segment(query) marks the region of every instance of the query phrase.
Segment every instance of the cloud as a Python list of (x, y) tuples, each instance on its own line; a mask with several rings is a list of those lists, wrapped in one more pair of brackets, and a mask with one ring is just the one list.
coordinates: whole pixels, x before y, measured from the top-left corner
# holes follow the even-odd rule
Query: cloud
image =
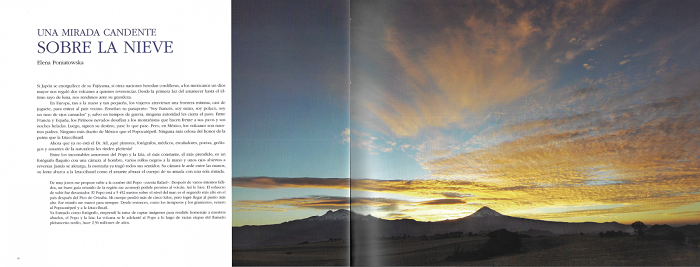
[[(474, 151), (423, 163), (431, 172), (432, 177), (446, 179), (468, 179), (479, 185), (503, 192), (498, 203), (507, 212), (521, 208), (557, 205), (578, 205), (582, 203), (609, 204), (625, 204), (624, 207), (541, 215), (536, 218), (583, 216), (665, 210), (700, 201), (700, 190), (693, 184), (700, 184), (700, 131), (700, 113), (696, 110), (700, 99), (700, 79), (697, 72), (689, 72), (663, 82), (653, 83), (647, 87), (599, 102), (588, 108), (593, 111), (555, 118), (542, 118), (504, 127), (493, 134), (511, 136), (510, 140)], [(573, 101), (563, 104), (577, 106), (579, 101), (586, 102), (608, 91), (592, 87), (574, 91), (570, 96)], [(476, 202), (484, 199), (478, 188), (470, 188)]]
[[(396, 151), (415, 152), (411, 157), (430, 173), (430, 179), (401, 181), (352, 180), (353, 190), (398, 194), (430, 201), (445, 198), (460, 199), (469, 203), (448, 206), (454, 213), (473, 211), (469, 204), (481, 203), (504, 213), (543, 207), (600, 206), (616, 207), (533, 215), (542, 218), (592, 216), (660, 211), (700, 201), (697, 187), (700, 167), (698, 149), (700, 72), (683, 70), (697, 68), (691, 52), (697, 50), (698, 38), (683, 39), (700, 27), (699, 23), (679, 24), (653, 41), (638, 44), (633, 30), (669, 18), (666, 11), (677, 8), (650, 2), (639, 5), (614, 1), (560, 1), (521, 5), (514, 1), (467, 1), (458, 3), (409, 3), (399, 9), (390, 4), (374, 3), (370, 11), (382, 15), (372, 23), (354, 22), (353, 49), (357, 49), (353, 61), (353, 119), (384, 135), (415, 140), (410, 145), (399, 141)], [(403, 209), (392, 212), (398, 216), (432, 216), (406, 210), (406, 203)], [(427, 211), (448, 208), (416, 205), (412, 209)], [(364, 3), (358, 3), (352, 13), (362, 17)], [(609, 72), (611, 60), (617, 61), (619, 72)], [(643, 11), (631, 16), (624, 15), (631, 11)], [(635, 68), (619, 68), (633, 63)], [(552, 85), (569, 83), (556, 89)], [(572, 71), (563, 76), (559, 71)]]
[(465, 202), (459, 199), (437, 199), (425, 201), (410, 201), (387, 198), (346, 197), (326, 196), (307, 196), (309, 197), (286, 198), (270, 200), (247, 200), (235, 201), (231, 204), (236, 212), (245, 211), (285, 211), (293, 209), (322, 209), (320, 210), (347, 208), (351, 207), (374, 207), (383, 212), (406, 211), (405, 207), (451, 205), (464, 204)]
[(310, 178), (306, 177), (298, 178), (259, 177), (236, 177), (232, 179), (232, 187), (268, 189), (285, 188), (314, 188), (337, 189), (350, 189), (350, 179), (346, 178)]
[(232, 204), (234, 212), (245, 211), (286, 211), (290, 209), (319, 209), (323, 210), (347, 208), (350, 208), (350, 199), (347, 197), (321, 196), (309, 196), (311, 197), (289, 198), (270, 200), (250, 200), (234, 201)]
[[(351, 190), (395, 194), (421, 199), (441, 199), (445, 197), (451, 198), (458, 197), (470, 197), (470, 201), (477, 201), (481, 199), (488, 200), (484, 203), (490, 203), (497, 204), (490, 201), (504, 195), (500, 192), (501, 188), (487, 183), (471, 181), (464, 179), (441, 179), (419, 180), (383, 180), (361, 179), (352, 179)], [(473, 208), (469, 206), (469, 211)]]
[(473, 197), (476, 195), (470, 194), (463, 194), (452, 192), (444, 192), (446, 193), (442, 193), (442, 195), (448, 198), (462, 198), (469, 197)]
[(351, 202), (353, 206), (361, 206), (384, 207), (388, 207), (390, 206), (394, 208), (384, 208), (386, 209), (390, 209), (394, 210), (399, 205), (412, 204), (408, 201), (389, 198), (374, 198), (352, 197)]
[[(428, 141), (415, 146), (416, 151), (436, 151), (419, 162), (430, 172), (431, 179), (410, 180), (383, 180), (353, 179), (350, 186), (352, 190), (392, 194), (419, 199), (407, 202), (384, 204), (386, 212), (390, 211), (399, 217), (421, 220), (443, 219), (468, 215), (481, 205), (487, 205), (505, 214), (545, 207), (609, 206), (615, 207), (524, 215), (536, 219), (560, 219), (593, 216), (600, 217), (670, 210), (685, 205), (700, 202), (700, 168), (700, 112), (696, 108), (700, 101), (700, 71), (689, 71), (662, 81), (649, 82), (616, 73), (597, 80), (587, 80), (578, 86), (563, 88), (557, 94), (535, 95), (537, 102), (524, 98), (515, 104), (534, 110), (526, 115), (509, 119), (507, 114), (492, 113), (494, 117), (503, 116), (503, 126), (474, 135), (469, 141), (484, 139), (480, 147), (468, 151), (428, 149), (428, 147), (443, 148), (449, 143), (430, 145)], [(453, 205), (420, 205), (444, 198), (455, 199)], [(539, 105), (558, 112), (545, 111), (538, 113)], [(398, 147), (410, 148), (406, 143)]]
[(695, 217), (700, 216), (700, 211), (684, 211), (682, 212), (678, 212), (670, 213), (670, 215), (678, 216), (682, 216), (684, 217), (686, 216), (691, 217)]
[(379, 138), (369, 133), (363, 132), (356, 130), (352, 130), (352, 137), (349, 136), (350, 134), (348, 129), (348, 139), (352, 141), (350, 141), (350, 147), (355, 148), (366, 151), (369, 155), (376, 155), (380, 152), (388, 153), (393, 151), (393, 147), (397, 144), (395, 142), (387, 141), (383, 143), (378, 141)]
[(434, 155), (432, 156), (441, 157), (449, 154), (453, 151), (451, 150), (435, 150), (430, 152)]
[(560, 63), (569, 63), (575, 59), (575, 58), (584, 53), (596, 49), (606, 37), (605, 35), (601, 35), (596, 37), (587, 39), (588, 40), (583, 41), (574, 49), (568, 51), (564, 53), (563, 57), (555, 59), (555, 62)]
[(341, 134), (342, 139), (341, 144), (350, 143), (350, 128), (346, 128)]
[[(431, 129), (445, 129), (477, 127), (482, 123), (474, 121), (493, 110), (529, 95), (549, 89), (560, 68), (554, 62), (568, 64), (579, 56), (598, 47), (614, 33), (605, 27), (615, 22), (610, 14), (617, 10), (618, 2), (576, 1), (541, 3), (537, 5), (521, 5), (517, 2), (477, 1), (461, 3), (412, 3), (399, 10), (387, 2), (371, 5), (357, 4), (353, 11), (358, 17), (383, 15), (379, 23), (382, 27), (369, 27), (362, 23), (354, 25), (353, 45), (359, 53), (353, 61), (353, 117), (380, 132), (400, 137), (413, 137), (420, 136)], [(593, 63), (583, 66), (589, 70), (593, 68)]]
[(419, 203), (422, 205), (452, 205), (459, 204), (463, 204), (467, 203), (460, 199), (440, 199), (436, 200), (432, 200)]
[(288, 208), (271, 206), (263, 205), (255, 205), (251, 203), (238, 203), (234, 202), (232, 206), (232, 211), (235, 212), (285, 212), (291, 210)]
[(546, 80), (533, 77), (521, 61), (520, 49), (529, 36), (539, 30), (529, 24), (529, 19), (525, 14), (517, 23), (510, 25), (494, 26), (474, 17), (465, 21), (464, 29), (445, 30), (443, 34), (445, 41), (428, 48), (423, 56), (408, 58), (407, 48), (393, 30), (386, 29), (387, 50), (397, 59), (399, 64), (406, 72), (408, 80), (407, 89), (415, 94), (415, 103), (409, 103), (387, 100), (381, 105), (367, 102), (366, 107), (376, 115), (398, 136), (412, 136), (425, 127), (445, 127), (450, 124), (458, 123), (466, 118), (461, 112), (470, 111), (480, 111), (493, 105), (510, 102), (543, 85)]
[[(700, 182), (696, 175), (685, 173), (667, 173), (660, 177), (656, 177), (654, 172), (642, 177), (637, 176), (626, 184), (607, 184), (591, 186), (585, 184), (586, 179), (593, 179), (592, 175), (593, 171), (577, 173), (559, 162), (550, 162), (563, 170), (544, 169), (540, 171), (526, 169), (523, 165), (509, 165), (514, 169), (519, 170), (522, 174), (511, 172), (507, 179), (482, 180), (472, 181), (466, 179), (398, 180), (378, 180), (360, 179), (352, 181), (352, 190), (384, 193), (415, 198), (415, 200), (402, 200), (388, 197), (382, 198), (357, 198), (316, 196), (259, 201), (238, 201), (233, 203), (234, 211), (283, 211), (293, 209), (331, 209), (346, 208), (350, 205), (358, 210), (368, 207), (378, 208), (378, 212), (400, 212), (403, 218), (410, 218), (418, 220), (437, 220), (462, 217), (470, 214), (483, 205), (491, 207), (505, 214), (546, 206), (575, 206), (586, 205), (627, 204), (618, 208), (583, 210), (525, 215), (517, 215), (538, 219), (547, 219), (630, 213), (670, 209), (683, 205), (700, 201), (700, 190), (692, 186)], [(284, 180), (300, 178), (269, 178), (275, 180), (282, 180), (274, 184), (285, 184)], [(450, 207), (449, 212), (442, 215), (435, 209), (441, 210), (446, 206)], [(642, 172), (650, 172), (650, 167), (642, 167)], [(548, 177), (545, 172), (555, 172)], [(613, 179), (625, 179), (623, 175)], [(538, 177), (534, 181), (529, 175)], [(464, 201), (465, 196), (469, 198), (469, 202)], [(319, 188), (327, 188), (320, 184)]]
[[(547, 51), (555, 48), (564, 41), (573, 45), (580, 45), (585, 42), (586, 33), (594, 32), (596, 28), (606, 24), (614, 11), (619, 4), (619, 1), (584, 1), (578, 0), (576, 1), (556, 2), (552, 5), (543, 7), (543, 11), (550, 15), (547, 17), (549, 26), (545, 31), (547, 38), (545, 45)], [(566, 52), (573, 55), (574, 52)], [(571, 59), (575, 56), (569, 56)], [(573, 35), (577, 37), (569, 37)]]

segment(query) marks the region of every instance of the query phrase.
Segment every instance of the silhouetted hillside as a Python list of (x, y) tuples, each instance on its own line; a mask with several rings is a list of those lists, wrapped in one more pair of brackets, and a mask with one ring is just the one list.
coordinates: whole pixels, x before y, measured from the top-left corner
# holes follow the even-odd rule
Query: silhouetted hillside
[(312, 242), (326, 241), (332, 239), (350, 240), (350, 227), (352, 227), (352, 242), (360, 244), (366, 241), (372, 241), (383, 236), (435, 236), (459, 232), (466, 233), (470, 232), (483, 234), (501, 229), (516, 232), (523, 232), (532, 237), (582, 233), (593, 234), (609, 231), (620, 231), (628, 233), (632, 232), (632, 227), (616, 223), (577, 223), (555, 222), (520, 218), (503, 215), (487, 207), (483, 207), (473, 214), (459, 219), (436, 222), (421, 222), (409, 219), (395, 220), (386, 220), (366, 215), (361, 215), (347, 210), (329, 211), (321, 216), (315, 216), (274, 225), (232, 227), (232, 241), (235, 248), (298, 244), (305, 241)]

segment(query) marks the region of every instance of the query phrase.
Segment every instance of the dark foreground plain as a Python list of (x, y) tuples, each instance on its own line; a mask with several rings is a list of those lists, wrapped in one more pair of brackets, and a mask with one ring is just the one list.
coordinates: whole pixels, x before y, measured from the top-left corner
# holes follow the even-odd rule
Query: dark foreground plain
[[(506, 266), (510, 265), (543, 266), (694, 266), (700, 265), (700, 248), (686, 244), (681, 245), (667, 240), (642, 240), (635, 236), (612, 238), (602, 238), (591, 235), (572, 235), (566, 236), (522, 238), (523, 248), (521, 252), (497, 257), (481, 261), (452, 261), (447, 259), (456, 250), (475, 250), (487, 242), (489, 238), (481, 236), (430, 240), (424, 240), (418, 237), (411, 237), (396, 239), (378, 239), (371, 242), (355, 242), (353, 253), (353, 265), (443, 266)], [(349, 265), (348, 242), (336, 241), (325, 242), (233, 250), (233, 265), (266, 265), (270, 266), (289, 265), (324, 266), (329, 265)]]
[(294, 245), (274, 246), (240, 249), (234, 249), (232, 252), (233, 261), (232, 259), (233, 266), (346, 266), (350, 264), (349, 247), (347, 241), (326, 241), (322, 242), (300, 244)]
[(635, 236), (612, 238), (601, 238), (597, 236), (560, 236), (558, 237), (534, 238), (522, 240), (525, 252), (513, 254), (482, 261), (470, 262), (449, 262), (432, 263), (427, 265), (460, 266), (466, 265), (495, 266), (513, 265), (575, 266), (700, 266), (700, 249), (690, 245), (682, 245), (666, 240), (651, 241), (647, 240), (642, 240)]

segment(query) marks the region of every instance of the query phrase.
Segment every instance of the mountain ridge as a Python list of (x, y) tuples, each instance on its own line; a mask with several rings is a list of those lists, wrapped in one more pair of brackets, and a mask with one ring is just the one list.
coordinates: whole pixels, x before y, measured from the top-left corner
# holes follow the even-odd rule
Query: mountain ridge
[(506, 216), (488, 207), (484, 206), (472, 214), (458, 219), (433, 222), (416, 221), (412, 219), (388, 220), (360, 214), (344, 209), (334, 211), (330, 210), (322, 215), (305, 218), (272, 225), (246, 226), (232, 227), (234, 247), (258, 247), (262, 246), (298, 244), (304, 242), (316, 242), (341, 239), (346, 240), (351, 239), (350, 230), (352, 227), (352, 242), (362, 242), (376, 239), (382, 236), (430, 236), (454, 232), (469, 232), (482, 234), (501, 229), (512, 231), (546, 231), (554, 235), (577, 234), (596, 234), (600, 232), (613, 231), (633, 232), (632, 226), (611, 222), (599, 223), (591, 222), (575, 223), (546, 221)]
[(337, 220), (349, 220), (352, 212), (346, 209), (339, 209), (335, 211), (329, 210), (323, 215), (321, 216), (313, 216), (302, 219), (296, 220), (294, 221), (316, 221)]

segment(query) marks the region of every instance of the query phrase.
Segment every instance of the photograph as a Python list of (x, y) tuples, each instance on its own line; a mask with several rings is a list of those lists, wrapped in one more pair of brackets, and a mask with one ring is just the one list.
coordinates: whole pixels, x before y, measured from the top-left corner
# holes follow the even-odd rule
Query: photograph
[(689, 0), (649, 1), (410, 0), (278, 1), (233, 0), (232, 7), (232, 266), (356, 265), (363, 266), (573, 266), (700, 266), (700, 33), (700, 2)]

